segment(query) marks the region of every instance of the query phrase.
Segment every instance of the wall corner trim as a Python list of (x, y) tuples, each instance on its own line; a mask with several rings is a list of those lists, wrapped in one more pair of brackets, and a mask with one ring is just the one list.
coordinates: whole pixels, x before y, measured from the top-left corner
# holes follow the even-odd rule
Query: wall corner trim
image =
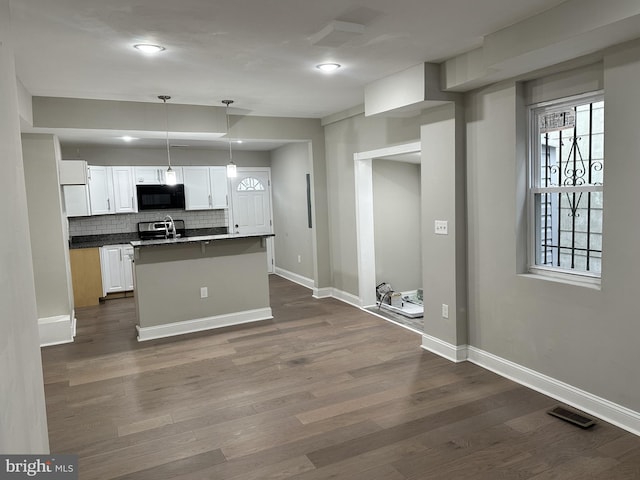
[(72, 319), (70, 315), (58, 315), (60, 316), (47, 317), (38, 319), (38, 326), (40, 341), (40, 347), (44, 347), (69, 343), (73, 343), (76, 329), (76, 320), (75, 315)]
[(423, 334), (421, 348), (441, 356), (453, 362), (458, 363), (467, 360), (467, 345), (456, 346), (435, 337), (429, 335)]

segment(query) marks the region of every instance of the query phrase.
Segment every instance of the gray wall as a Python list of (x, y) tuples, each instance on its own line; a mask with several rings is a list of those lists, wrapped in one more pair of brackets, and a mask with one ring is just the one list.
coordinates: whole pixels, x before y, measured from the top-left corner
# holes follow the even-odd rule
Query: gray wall
[(382, 282), (390, 283), (395, 291), (406, 291), (422, 288), (421, 225), (421, 206), (420, 165), (398, 161), (374, 159), (372, 164), (373, 182), (374, 230), (376, 285)]
[(274, 242), (276, 267), (289, 271), (310, 280), (314, 280), (313, 251), (313, 241), (312, 230), (308, 226), (306, 174), (310, 174), (310, 155), (308, 142), (287, 145), (271, 152), (271, 164), (274, 228), (275, 237)]
[[(635, 220), (640, 199), (637, 181), (640, 176), (640, 137), (636, 132), (640, 119), (640, 98), (637, 94), (637, 85), (640, 80), (640, 45), (608, 53), (604, 59), (605, 117), (605, 162), (603, 268), (601, 289), (597, 290), (520, 275), (524, 236), (520, 234), (523, 156), (521, 150), (523, 133), (516, 115), (525, 101), (522, 89), (511, 81), (477, 91), (467, 96), (467, 132), (469, 280), (469, 344), (640, 412), (640, 384), (636, 382), (639, 357), (637, 343), (640, 333), (637, 298), (640, 257), (634, 253), (640, 241), (640, 226)], [(585, 85), (583, 72), (577, 72), (575, 80), (566, 78), (554, 92), (555, 81), (546, 82), (546, 98), (568, 94), (566, 86), (573, 84), (579, 91)]]
[[(462, 107), (454, 103), (426, 111), (421, 129), (422, 155), (422, 233), (424, 305), (424, 333), (455, 345), (467, 344), (466, 235), (464, 141), (462, 137), (464, 121)], [(436, 220), (448, 221), (448, 235), (435, 235), (434, 228)], [(442, 304), (448, 305), (448, 319), (442, 316)]]
[(0, 0), (0, 105), (0, 155), (2, 159), (3, 173), (0, 177), (0, 200), (9, 207), (4, 210), (3, 221), (11, 227), (3, 230), (0, 238), (0, 303), (3, 312), (0, 316), (0, 408), (0, 453), (49, 453), (49, 448), (37, 319), (36, 301), (29, 235), (27, 205), (22, 158), (15, 68), (10, 33), (9, 0)]
[[(91, 165), (113, 165), (136, 166), (140, 165), (161, 166), (167, 164), (167, 156), (166, 149), (160, 148), (137, 148), (133, 146), (111, 147), (95, 147), (62, 145), (62, 158), (66, 160), (80, 159), (86, 161)], [(229, 150), (222, 150), (187, 148), (171, 148), (171, 161), (173, 166), (216, 165), (226, 165), (229, 160)], [(257, 151), (233, 151), (233, 160), (239, 166), (251, 166), (258, 167), (270, 165), (269, 152)]]
[(328, 201), (329, 213), (330, 253), (333, 288), (357, 296), (358, 294), (355, 197), (354, 153), (372, 150), (392, 145), (416, 141), (420, 136), (421, 117), (401, 118), (367, 117), (361, 114), (329, 124), (325, 127)]
[[(269, 307), (269, 292), (266, 252), (261, 239), (256, 237), (212, 241), (207, 246), (197, 242), (138, 248), (134, 264), (136, 283), (136, 301), (139, 316), (138, 320), (141, 327), (147, 327), (265, 308)], [(200, 287), (207, 287), (209, 296), (200, 299)]]
[(71, 317), (73, 313), (73, 298), (69, 258), (67, 222), (62, 213), (62, 202), (58, 176), (59, 147), (57, 138), (52, 135), (42, 134), (22, 134), (22, 143), (32, 252), (38, 314), (39, 318), (67, 315)]

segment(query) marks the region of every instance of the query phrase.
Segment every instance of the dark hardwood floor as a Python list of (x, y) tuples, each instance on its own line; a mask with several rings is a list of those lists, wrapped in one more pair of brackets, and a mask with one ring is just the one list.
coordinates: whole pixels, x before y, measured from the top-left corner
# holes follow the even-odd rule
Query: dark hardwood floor
[(42, 349), (51, 452), (80, 454), (80, 479), (126, 479), (307, 480), (330, 479), (360, 480), (469, 479), (640, 479), (640, 438), (603, 422), (588, 430), (581, 430), (544, 413), (557, 402), (469, 363), (454, 364), (420, 349), (420, 335), (332, 299), (313, 300), (309, 290), (272, 275), (270, 282), (274, 319), (256, 324), (142, 343), (135, 341), (134, 299), (112, 299), (102, 306), (78, 309), (78, 335), (75, 343)]

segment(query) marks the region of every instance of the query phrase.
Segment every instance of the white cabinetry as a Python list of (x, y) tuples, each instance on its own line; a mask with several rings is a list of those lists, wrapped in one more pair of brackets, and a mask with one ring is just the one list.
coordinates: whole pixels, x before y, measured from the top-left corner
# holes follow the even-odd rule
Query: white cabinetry
[(223, 209), (228, 207), (228, 185), (226, 173), (226, 167), (183, 167), (183, 175), (185, 190), (185, 210)]
[(133, 167), (120, 166), (116, 167), (111, 167), (112, 171), (114, 198), (114, 213), (133, 213), (138, 211), (137, 206), (137, 200), (134, 179), (134, 171)]
[(129, 245), (109, 245), (100, 248), (100, 255), (102, 276), (103, 294), (105, 296), (110, 293), (129, 291), (134, 290), (133, 269), (133, 247)]
[(89, 177), (88, 179), (90, 202), (92, 215), (98, 215), (115, 213), (113, 199), (113, 182), (110, 168), (103, 166), (88, 166)]
[[(166, 175), (167, 167), (149, 166), (139, 166), (135, 168), (135, 184), (166, 184)], [(182, 167), (171, 167), (176, 173), (177, 183), (183, 183), (183, 176)]]
[(89, 193), (87, 185), (63, 185), (63, 194), (65, 209), (66, 217), (91, 216)]
[(89, 177), (88, 180), (91, 211), (91, 215), (96, 215), (120, 213), (128, 213), (137, 212), (137, 205), (134, 178), (133, 175), (133, 167), (120, 167), (88, 166)]

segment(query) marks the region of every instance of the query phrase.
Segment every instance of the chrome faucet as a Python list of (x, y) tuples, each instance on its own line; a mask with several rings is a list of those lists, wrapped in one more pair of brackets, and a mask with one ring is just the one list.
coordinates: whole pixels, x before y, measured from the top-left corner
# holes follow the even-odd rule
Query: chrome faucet
[[(175, 238), (177, 237), (175, 224), (173, 218), (169, 215), (165, 215), (163, 221), (165, 229), (165, 238), (171, 238), (171, 237)], [(169, 220), (169, 222), (166, 221)]]

